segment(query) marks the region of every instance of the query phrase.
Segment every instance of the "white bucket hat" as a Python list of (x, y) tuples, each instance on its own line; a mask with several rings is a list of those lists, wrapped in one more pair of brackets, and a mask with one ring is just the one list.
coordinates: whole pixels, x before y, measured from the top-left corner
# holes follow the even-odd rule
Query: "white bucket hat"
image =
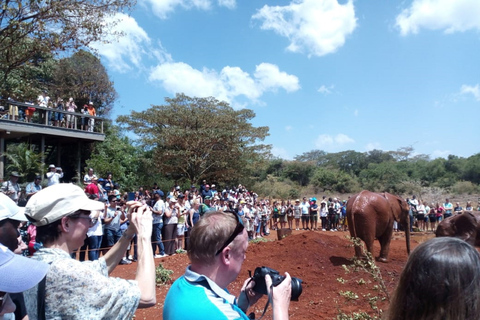
[(104, 203), (89, 199), (81, 188), (72, 184), (55, 184), (57, 185), (50, 186), (38, 192), (31, 197), (25, 208), (25, 214), (34, 225), (39, 226), (47, 225), (73, 213), (78, 210), (96, 211), (104, 209)]
[(19, 207), (17, 205), (13, 200), (6, 195), (2, 193), (0, 193), (0, 221), (4, 220), (5, 219), (10, 219), (20, 221), (27, 221), (27, 219), (24, 213), (25, 208)]
[(0, 244), (0, 274), (2, 275), (0, 278), (0, 291), (10, 293), (15, 293), (22, 292), (31, 288), (41, 281), (47, 273), (49, 266), (48, 264), (18, 255), (16, 255), (6, 247)]

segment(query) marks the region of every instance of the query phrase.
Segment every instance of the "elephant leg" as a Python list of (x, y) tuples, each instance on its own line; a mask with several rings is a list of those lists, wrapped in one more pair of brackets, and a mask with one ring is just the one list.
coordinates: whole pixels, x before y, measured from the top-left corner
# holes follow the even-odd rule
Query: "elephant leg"
[(373, 249), (374, 243), (374, 239), (373, 237), (369, 237), (367, 238), (366, 238), (364, 242), (365, 242), (366, 250), (373, 256), (374, 256)]
[(382, 236), (378, 237), (379, 242), (381, 247), (380, 254), (377, 260), (381, 262), (387, 262), (388, 260), (389, 249), (392, 236), (393, 232), (393, 228), (389, 228)]

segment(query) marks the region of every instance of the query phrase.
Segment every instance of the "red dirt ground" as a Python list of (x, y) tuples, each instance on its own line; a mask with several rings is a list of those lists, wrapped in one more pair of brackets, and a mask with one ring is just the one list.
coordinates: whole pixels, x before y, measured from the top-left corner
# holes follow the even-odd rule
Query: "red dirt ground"
[[(250, 243), (245, 261), (238, 279), (229, 285), (229, 291), (237, 296), (243, 283), (248, 276), (248, 270), (254, 271), (257, 266), (266, 266), (278, 270), (282, 275), (286, 270), (292, 276), (303, 280), (303, 292), (298, 302), (292, 301), (289, 308), (290, 319), (335, 319), (340, 310), (346, 314), (363, 311), (374, 314), (363, 295), (370, 293), (374, 296), (379, 295), (372, 289), (374, 284), (369, 282), (372, 278), (365, 273), (356, 272), (347, 274), (341, 265), (350, 265), (349, 259), (353, 257), (354, 251), (349, 240), (345, 238), (349, 232), (294, 231), (292, 235), (278, 241), (274, 230), (268, 239), (273, 241), (256, 243)], [(381, 271), (387, 290), (392, 294), (407, 259), (404, 233), (396, 233), (391, 244), (388, 263), (377, 263)], [(136, 313), (136, 319), (162, 319), (163, 302), (170, 285), (157, 287), (157, 305), (148, 309), (139, 309)], [(154, 260), (157, 266), (161, 262), (165, 268), (175, 271), (172, 276), (173, 281), (183, 274), (188, 264), (188, 258), (186, 254), (178, 254), (173, 256)], [(112, 275), (132, 280), (135, 276), (136, 263), (129, 265), (119, 265)], [(420, 243), (433, 236), (433, 233), (413, 233), (411, 244), (412, 250)], [(261, 315), (266, 302), (265, 296), (247, 311), (255, 311), (257, 320)], [(347, 302), (345, 298), (340, 296), (339, 292), (351, 290), (361, 298)], [(385, 311), (388, 306), (388, 302), (379, 302), (379, 307)], [(263, 319), (271, 319), (271, 306)], [(379, 255), (379, 245), (376, 241), (374, 254)], [(361, 279), (367, 281), (367, 285), (356, 283)], [(346, 283), (340, 283), (337, 278), (346, 279)]]

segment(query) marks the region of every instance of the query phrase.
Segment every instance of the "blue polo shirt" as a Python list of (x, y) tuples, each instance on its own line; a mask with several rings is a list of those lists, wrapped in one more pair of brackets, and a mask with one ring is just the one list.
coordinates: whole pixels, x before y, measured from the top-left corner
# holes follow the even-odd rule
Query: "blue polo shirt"
[(174, 282), (167, 294), (164, 305), (163, 316), (163, 320), (182, 320), (187, 319), (192, 320), (219, 319), (226, 320), (239, 319), (250, 320), (245, 314), (236, 304), (236, 298), (226, 290), (221, 288), (210, 279), (193, 271), (187, 266), (185, 274)]

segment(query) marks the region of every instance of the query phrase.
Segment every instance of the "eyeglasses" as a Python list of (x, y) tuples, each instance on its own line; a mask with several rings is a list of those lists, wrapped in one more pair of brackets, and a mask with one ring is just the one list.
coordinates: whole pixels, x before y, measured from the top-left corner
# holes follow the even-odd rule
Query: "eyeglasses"
[(75, 215), (73, 216), (69, 216), (70, 218), (75, 219), (85, 219), (89, 220), (89, 226), (90, 228), (94, 226), (97, 223), (98, 219), (99, 218), (92, 218), (88, 216), (83, 216)]
[(241, 219), (239, 215), (232, 211), (227, 210), (223, 213), (229, 214), (233, 214), (237, 220), (237, 224), (232, 234), (225, 242), (220, 249), (216, 252), (215, 256), (216, 256), (224, 250), (239, 234), (243, 232), (244, 228), (243, 220)]

